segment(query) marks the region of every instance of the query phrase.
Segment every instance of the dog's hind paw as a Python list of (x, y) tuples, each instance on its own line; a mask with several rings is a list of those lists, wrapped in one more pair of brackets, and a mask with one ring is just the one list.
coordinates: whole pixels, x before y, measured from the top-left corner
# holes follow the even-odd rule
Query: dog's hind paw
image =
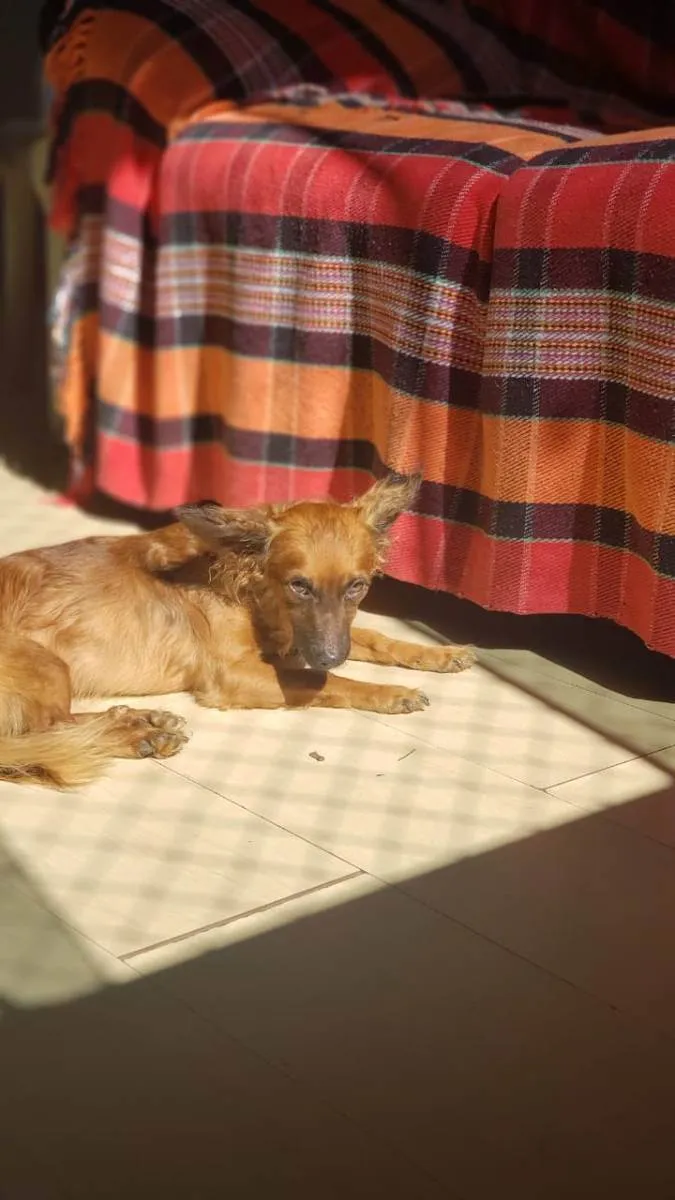
[(188, 742), (189, 738), (184, 731), (185, 721), (182, 717), (167, 711), (159, 710), (142, 710), (122, 705), (108, 710), (107, 714), (110, 724), (110, 734), (119, 744), (117, 752), (124, 757), (154, 757), (161, 758), (173, 756)]
[(157, 730), (152, 730), (136, 744), (136, 750), (138, 757), (169, 757), (177, 754), (189, 739), (181, 733), (164, 733)]
[(161, 730), (166, 733), (182, 731), (187, 723), (184, 718), (171, 712), (163, 710), (147, 710), (144, 714), (151, 725), (156, 728)]

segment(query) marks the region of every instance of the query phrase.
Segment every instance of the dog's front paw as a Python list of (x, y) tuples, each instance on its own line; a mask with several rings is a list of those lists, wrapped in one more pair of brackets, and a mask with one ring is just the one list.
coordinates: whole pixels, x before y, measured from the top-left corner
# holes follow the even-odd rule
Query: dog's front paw
[(450, 673), (456, 673), (468, 669), (476, 660), (476, 654), (473, 648), (468, 646), (419, 645), (415, 646), (409, 645), (406, 649), (405, 655), (401, 655), (400, 665), (413, 669), (427, 672)]
[(382, 697), (381, 704), (374, 710), (381, 713), (394, 715), (410, 713), (423, 710), (430, 704), (429, 697), (422, 690), (399, 687), (391, 687), (386, 689), (385, 693)]
[(476, 652), (472, 646), (441, 646), (433, 649), (434, 657), (434, 665), (432, 669), (446, 673), (458, 673), (471, 667), (476, 661)]

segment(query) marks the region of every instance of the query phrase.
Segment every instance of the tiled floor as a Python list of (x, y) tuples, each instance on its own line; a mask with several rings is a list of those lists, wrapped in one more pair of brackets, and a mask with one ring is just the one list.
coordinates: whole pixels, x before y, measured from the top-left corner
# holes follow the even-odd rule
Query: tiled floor
[[(433, 707), (409, 717), (383, 718), (345, 712), (209, 713), (180, 696), (165, 704), (189, 716), (194, 739), (170, 762), (117, 763), (104, 782), (71, 796), (0, 784), (0, 1065), (0, 1197), (4, 1200), (161, 1197), (332, 1200), (337, 1197), (562, 1200), (603, 1196), (664, 1200), (675, 1192), (675, 709), (669, 668), (653, 658), (654, 686), (632, 687), (629, 662), (612, 692), (591, 672), (493, 636), (474, 671), (457, 677), (424, 676)], [(0, 552), (116, 528), (56, 504), (30, 483), (0, 472)], [(414, 638), (440, 636), (392, 617), (362, 618)], [(377, 677), (378, 669), (354, 664), (349, 673)]]

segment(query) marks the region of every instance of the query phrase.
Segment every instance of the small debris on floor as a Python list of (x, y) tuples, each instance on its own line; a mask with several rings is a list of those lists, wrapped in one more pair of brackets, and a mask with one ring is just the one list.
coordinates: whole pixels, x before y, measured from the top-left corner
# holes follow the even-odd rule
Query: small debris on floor
[(325, 761), (325, 757), (316, 751), (311, 751), (308, 756), (318, 762), (322, 762)]
[(412, 755), (416, 752), (416, 747), (411, 748), (411, 749), (398, 759), (398, 762), (403, 761)]

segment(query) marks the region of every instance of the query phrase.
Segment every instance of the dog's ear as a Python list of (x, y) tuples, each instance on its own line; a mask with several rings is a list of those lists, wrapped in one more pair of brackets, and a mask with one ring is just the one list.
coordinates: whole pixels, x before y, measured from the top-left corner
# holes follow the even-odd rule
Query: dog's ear
[(264, 555), (268, 550), (275, 531), (270, 515), (265, 509), (226, 509), (213, 501), (205, 501), (198, 504), (181, 506), (175, 510), (178, 520), (208, 546), (219, 554), (228, 549), (258, 556)]
[(378, 538), (385, 537), (398, 517), (412, 505), (418, 493), (421, 482), (421, 476), (402, 477), (392, 474), (375, 483), (368, 491), (355, 502), (355, 506), (362, 514), (366, 523)]

